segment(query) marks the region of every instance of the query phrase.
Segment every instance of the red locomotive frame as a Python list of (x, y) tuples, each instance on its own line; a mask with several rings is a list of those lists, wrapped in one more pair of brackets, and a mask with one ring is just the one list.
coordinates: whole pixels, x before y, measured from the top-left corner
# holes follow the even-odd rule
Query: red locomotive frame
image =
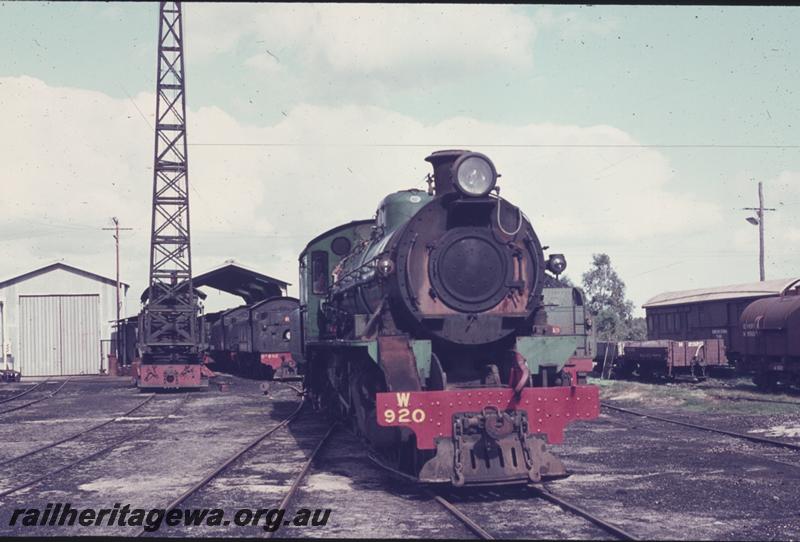
[(549, 444), (563, 443), (564, 429), (570, 422), (595, 419), (600, 415), (599, 388), (589, 385), (540, 388), (525, 387), (517, 399), (511, 389), (490, 389), (399, 392), (378, 393), (376, 397), (378, 424), (385, 427), (406, 427), (416, 434), (417, 449), (435, 449), (435, 438), (453, 438), (453, 415), (466, 412), (481, 412), (488, 408), (495, 408), (501, 411), (515, 411), (524, 410), (528, 416), (530, 433), (546, 435)]
[(136, 371), (136, 379), (139, 389), (168, 389), (203, 388), (208, 386), (208, 370), (205, 365), (197, 364), (138, 364)]

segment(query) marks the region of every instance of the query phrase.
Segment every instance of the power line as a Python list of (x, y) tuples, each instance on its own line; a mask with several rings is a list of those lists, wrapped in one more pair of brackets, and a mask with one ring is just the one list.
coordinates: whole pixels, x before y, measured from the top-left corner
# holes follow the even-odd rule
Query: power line
[(145, 122), (150, 129), (154, 129), (153, 125), (147, 118), (124, 87), (118, 83), (119, 86), (128, 98), (141, 117)]
[(248, 147), (367, 147), (387, 148), (447, 148), (451, 147), (516, 148), (640, 148), (644, 149), (651, 148), (730, 149), (800, 149), (800, 144), (794, 145), (756, 145), (734, 144), (548, 144), (544, 143), (540, 144), (533, 143), (527, 144), (437, 143), (371, 143), (315, 142), (311, 143), (295, 142), (198, 142), (187, 144), (191, 146), (218, 146), (229, 147), (233, 146)]

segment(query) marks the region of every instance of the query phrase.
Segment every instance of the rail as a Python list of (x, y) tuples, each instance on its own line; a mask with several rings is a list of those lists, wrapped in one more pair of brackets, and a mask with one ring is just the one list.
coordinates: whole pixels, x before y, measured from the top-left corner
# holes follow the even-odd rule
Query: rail
[(8, 495), (29, 487), (80, 464), (100, 456), (139, 435), (145, 433), (150, 430), (163, 420), (167, 419), (181, 408), (186, 401), (187, 397), (185, 394), (177, 406), (169, 412), (150, 424), (143, 428), (129, 433), (111, 444), (67, 464), (57, 469), (6, 490), (0, 492), (0, 497), (4, 497)]
[[(245, 446), (229, 457), (215, 469), (198, 482), (193, 485), (182, 494), (171, 502), (165, 507), (165, 514), (167, 514), (209, 483), (212, 480), (218, 476), (247, 452), (252, 449), (264, 440), (280, 429), (286, 426), (298, 416), (305, 405), (305, 401), (301, 400), (297, 408), (286, 418), (274, 426), (259, 434)], [(135, 537), (143, 537), (147, 532), (143, 529), (136, 534)]]
[(50, 398), (54, 396), (61, 391), (71, 379), (73, 377), (68, 377), (61, 385), (48, 395), (32, 401), (11, 408), (3, 411), (0, 411), (0, 415), (20, 410), (29, 406), (40, 402)]
[(619, 407), (601, 401), (601, 407), (641, 417), (660, 421), (672, 424), (725, 435), (758, 443), (765, 444), (796, 450), (800, 450), (800, 445), (794, 444), (773, 439), (740, 433), (706, 426), (654, 415)]

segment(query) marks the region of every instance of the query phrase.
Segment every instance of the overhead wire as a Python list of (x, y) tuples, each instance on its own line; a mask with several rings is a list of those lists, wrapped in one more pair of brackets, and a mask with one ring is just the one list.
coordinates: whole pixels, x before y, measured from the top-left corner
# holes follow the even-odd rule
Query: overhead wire
[(800, 144), (785, 145), (773, 144), (560, 144), (538, 143), (511, 144), (475, 143), (362, 143), (330, 142), (194, 142), (187, 145), (192, 146), (230, 146), (253, 147), (363, 147), (416, 148), (478, 147), (489, 148), (579, 148), (665, 148), (720, 149), (800, 149)]

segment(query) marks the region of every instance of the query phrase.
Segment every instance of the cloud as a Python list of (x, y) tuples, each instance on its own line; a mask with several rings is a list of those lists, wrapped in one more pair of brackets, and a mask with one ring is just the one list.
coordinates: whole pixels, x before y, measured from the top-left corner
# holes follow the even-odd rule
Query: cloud
[[(688, 235), (714, 227), (719, 221), (718, 206), (671, 189), (672, 171), (666, 158), (655, 149), (606, 145), (636, 145), (638, 141), (616, 127), (543, 124), (512, 126), (456, 116), (430, 125), (388, 109), (354, 105), (333, 107), (302, 104), (289, 109), (279, 123), (265, 126), (241, 123), (218, 107), (205, 107), (188, 112), (193, 255), (196, 272), (215, 266), (230, 258), (296, 284), (296, 258), (308, 240), (324, 230), (347, 221), (372, 217), (379, 202), (387, 193), (411, 187), (423, 188), (429, 165), (423, 159), (429, 152), (442, 148), (467, 148), (488, 153), (501, 173), (502, 195), (522, 208), (532, 221), (544, 243), (561, 252), (590, 241), (595, 252), (609, 243), (646, 243), (655, 236)], [(0, 209), (3, 253), (16, 255), (0, 263), (3, 277), (64, 256), (73, 264), (113, 274), (113, 243), (108, 232), (100, 231), (114, 214), (135, 231), (123, 234), (123, 276), (138, 294), (146, 283), (152, 177), (152, 95), (140, 94), (132, 100), (112, 98), (97, 92), (51, 86), (30, 77), (0, 78), (0, 159), (6, 167)]]
[(278, 72), (281, 68), (279, 60), (269, 53), (265, 52), (266, 53), (257, 54), (250, 57), (245, 60), (244, 64), (249, 67), (257, 69), (257, 70), (271, 74)]
[(594, 15), (589, 8), (580, 13), (573, 11), (557, 14), (550, 8), (546, 7), (538, 10), (533, 17), (535, 23), (539, 28), (556, 30), (563, 39), (578, 40), (593, 36), (606, 36), (620, 27), (620, 21), (618, 17), (612, 16)]
[(515, 6), (459, 5), (326, 4), (286, 4), (252, 5), (191, 4), (186, 7), (187, 51), (195, 60), (243, 50), (251, 51), (245, 65), (262, 69), (266, 60), (262, 55), (267, 50), (296, 68), (313, 73), (321, 71), (343, 75), (368, 74), (379, 79), (391, 80), (393, 84), (414, 84), (431, 79), (443, 81), (453, 77), (464, 78), (486, 69), (528, 69), (532, 64), (536, 28), (532, 19)]

